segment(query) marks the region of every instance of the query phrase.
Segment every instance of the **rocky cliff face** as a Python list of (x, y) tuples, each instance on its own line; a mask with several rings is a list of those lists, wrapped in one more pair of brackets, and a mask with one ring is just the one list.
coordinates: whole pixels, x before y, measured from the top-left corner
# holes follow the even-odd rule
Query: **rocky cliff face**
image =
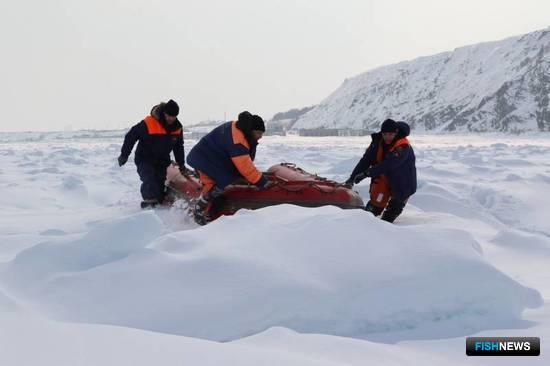
[(311, 128), (330, 128), (377, 129), (383, 119), (390, 118), (408, 121), (416, 131), (496, 131), (505, 132), (550, 131), (550, 28), (547, 29), (508, 39), (458, 48), (453, 51), (382, 67), (346, 80), (344, 84), (312, 110), (300, 117), (294, 125), (294, 129)]

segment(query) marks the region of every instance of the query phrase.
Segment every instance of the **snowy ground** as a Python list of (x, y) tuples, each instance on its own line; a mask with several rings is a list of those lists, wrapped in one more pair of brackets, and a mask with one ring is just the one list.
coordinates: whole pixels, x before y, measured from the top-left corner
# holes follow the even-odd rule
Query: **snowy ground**
[[(182, 202), (172, 209), (139, 211), (139, 181), (132, 162), (120, 169), (116, 163), (122, 137), (118, 132), (95, 132), (0, 134), (0, 365), (217, 365), (221, 364), (258, 365), (471, 364), (548, 364), (550, 348), (550, 210), (550, 136), (512, 137), (494, 135), (472, 136), (416, 136), (411, 138), (416, 154), (420, 188), (395, 225), (384, 223), (359, 210), (345, 211), (331, 207), (307, 209), (284, 205), (225, 217), (201, 229), (185, 217)], [(281, 161), (294, 162), (306, 170), (341, 181), (346, 178), (368, 143), (368, 138), (331, 138), (265, 137), (259, 146), (257, 163), (262, 169)], [(465, 336), (541, 336), (542, 356), (529, 358), (465, 357)], [(368, 191), (367, 181), (356, 188), (366, 199)], [(194, 141), (186, 141), (187, 151)]]

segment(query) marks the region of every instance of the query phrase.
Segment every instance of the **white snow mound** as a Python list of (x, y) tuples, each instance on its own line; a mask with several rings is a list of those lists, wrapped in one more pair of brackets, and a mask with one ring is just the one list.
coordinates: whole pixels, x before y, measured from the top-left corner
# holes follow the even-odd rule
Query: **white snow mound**
[(220, 219), (202, 228), (163, 235), (163, 225), (155, 212), (149, 211), (92, 226), (89, 233), (77, 239), (39, 244), (24, 251), (6, 265), (3, 281), (11, 292), (26, 300), (44, 313), (60, 320), (120, 325), (215, 340), (232, 340), (257, 333), (274, 326), (282, 326), (301, 332), (319, 333), (367, 338), (390, 332), (394, 335), (405, 332), (426, 338), (449, 337), (518, 324), (523, 309), (541, 306), (542, 299), (539, 293), (516, 282), (486, 261), (477, 242), (466, 231), (421, 227), (400, 227), (375, 219), (368, 212), (327, 207), (313, 209), (282, 205), (259, 210), (241, 212), (234, 216)]

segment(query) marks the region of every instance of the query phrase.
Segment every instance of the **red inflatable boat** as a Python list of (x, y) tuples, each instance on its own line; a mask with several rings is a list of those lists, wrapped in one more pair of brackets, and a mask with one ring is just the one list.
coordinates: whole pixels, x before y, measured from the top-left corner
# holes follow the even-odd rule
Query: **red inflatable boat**
[[(244, 181), (235, 183), (227, 187), (217, 210), (211, 214), (214, 219), (222, 215), (231, 215), (241, 208), (255, 209), (284, 203), (307, 207), (318, 207), (328, 205), (333, 205), (346, 209), (363, 208), (364, 204), (360, 196), (354, 191), (339, 183), (308, 173), (292, 164), (285, 163), (272, 166), (267, 172), (264, 172), (272, 184), (269, 188), (261, 189)], [(169, 166), (167, 173), (167, 186), (177, 196), (193, 204), (200, 195), (202, 187), (198, 177), (191, 175), (185, 176), (180, 173), (177, 166)]]

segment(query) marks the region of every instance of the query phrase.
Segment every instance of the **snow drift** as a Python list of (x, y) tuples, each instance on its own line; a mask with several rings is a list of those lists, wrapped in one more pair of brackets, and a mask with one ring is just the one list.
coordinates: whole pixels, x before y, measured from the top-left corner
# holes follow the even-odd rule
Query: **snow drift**
[(381, 336), (388, 333), (405, 339), (412, 334), (426, 338), (449, 337), (518, 324), (523, 309), (542, 305), (542, 299), (537, 291), (523, 286), (493, 267), (484, 258), (477, 242), (465, 231), (422, 227), (399, 227), (375, 219), (368, 213), (358, 210), (343, 210), (333, 207), (311, 209), (280, 205), (221, 219), (204, 228), (162, 235), (163, 224), (155, 212), (143, 212), (93, 226), (89, 233), (76, 238), (45, 242), (22, 251), (3, 268), (1, 279), (10, 293), (33, 304), (33, 308), (54, 318), (67, 321), (112, 324), (221, 341), (232, 340), (263, 331), (271, 326), (283, 326), (300, 332), (329, 334), (365, 338)]

